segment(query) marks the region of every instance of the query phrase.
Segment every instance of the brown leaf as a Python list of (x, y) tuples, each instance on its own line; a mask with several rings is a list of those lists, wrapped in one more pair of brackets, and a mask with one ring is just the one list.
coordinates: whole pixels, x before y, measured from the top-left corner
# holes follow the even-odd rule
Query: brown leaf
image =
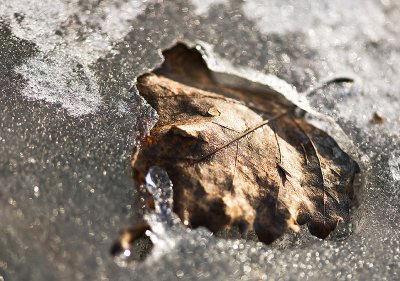
[(358, 166), (338, 145), (331, 137), (294, 114), (295, 106), (284, 101), (270, 92), (244, 90), (216, 83), (200, 54), (194, 49), (179, 44), (164, 53), (165, 61), (161, 67), (152, 73), (139, 77), (137, 85), (139, 92), (159, 114), (159, 121), (133, 157), (132, 164), (137, 180), (143, 183), (143, 178), (150, 166), (158, 165), (167, 171), (174, 185), (174, 210), (184, 223), (192, 227), (205, 226), (214, 232), (237, 226), (243, 232), (254, 231), (262, 242), (269, 243), (283, 234), (289, 228), (297, 232), (300, 224), (306, 224), (313, 235), (324, 238), (336, 227), (337, 223), (348, 219), (352, 182)]

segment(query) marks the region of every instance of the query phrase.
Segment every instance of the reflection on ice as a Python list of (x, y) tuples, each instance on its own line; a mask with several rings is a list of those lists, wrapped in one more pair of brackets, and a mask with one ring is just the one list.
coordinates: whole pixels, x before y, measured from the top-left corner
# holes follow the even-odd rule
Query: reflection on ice
[(393, 180), (398, 181), (400, 181), (400, 157), (393, 154), (392, 154), (388, 162), (390, 169), (390, 170)]
[(179, 224), (180, 220), (172, 211), (172, 198), (173, 194), (172, 187), (172, 183), (165, 171), (158, 167), (151, 167), (147, 173), (145, 187), (153, 197), (155, 210), (148, 210), (144, 217), (150, 227), (150, 230), (146, 231), (146, 235), (149, 236), (152, 242), (155, 246), (153, 253), (152, 251), (153, 258), (156, 258), (170, 249), (174, 247), (179, 238), (183, 234), (178, 234), (176, 230), (184, 231), (183, 227)]
[(150, 253), (153, 244), (155, 249), (152, 252), (152, 259), (158, 258), (162, 254), (173, 248), (175, 244), (186, 230), (180, 223), (180, 219), (172, 212), (173, 196), (172, 183), (164, 170), (155, 166), (150, 168), (146, 176), (144, 186), (151, 195), (154, 201), (154, 209), (146, 208), (144, 217), (145, 222), (138, 224), (131, 228), (124, 230), (110, 252), (116, 257), (117, 263), (123, 266), (132, 261), (141, 261)]

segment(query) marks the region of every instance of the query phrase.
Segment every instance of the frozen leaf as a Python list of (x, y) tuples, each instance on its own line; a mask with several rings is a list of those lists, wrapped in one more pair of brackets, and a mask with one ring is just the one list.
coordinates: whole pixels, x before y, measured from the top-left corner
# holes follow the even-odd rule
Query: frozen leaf
[(241, 232), (255, 231), (260, 241), (271, 243), (289, 229), (299, 231), (299, 225), (306, 224), (313, 235), (324, 238), (336, 227), (337, 223), (348, 219), (353, 178), (358, 169), (357, 163), (348, 156), (329, 135), (304, 121), (299, 114), (296, 106), (267, 90), (247, 90), (219, 84), (213, 80), (210, 72), (198, 51), (179, 44), (164, 53), (165, 61), (159, 69), (138, 78), (137, 87), (140, 93), (159, 114), (159, 121), (135, 153), (132, 162), (136, 179), (142, 184), (150, 167), (156, 165), (166, 170), (173, 184), (173, 194), (174, 210), (184, 223), (192, 227), (205, 226), (214, 232), (238, 226)]

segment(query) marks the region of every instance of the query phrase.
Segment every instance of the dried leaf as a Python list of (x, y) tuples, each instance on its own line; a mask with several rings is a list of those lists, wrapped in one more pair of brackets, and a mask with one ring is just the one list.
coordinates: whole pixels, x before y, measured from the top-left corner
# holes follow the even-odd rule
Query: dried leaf
[(269, 243), (283, 234), (289, 228), (298, 232), (299, 225), (306, 224), (313, 235), (324, 238), (336, 227), (337, 223), (348, 219), (353, 178), (358, 169), (356, 162), (343, 152), (335, 141), (324, 132), (306, 122), (295, 114), (296, 106), (283, 102), (279, 97), (268, 92), (244, 90), (216, 83), (198, 51), (179, 44), (164, 53), (165, 61), (159, 69), (138, 78), (137, 87), (140, 93), (159, 114), (159, 120), (146, 139), (134, 154), (132, 164), (137, 180), (142, 183), (149, 167), (156, 165), (166, 170), (174, 185), (174, 210), (184, 223), (192, 227), (205, 226), (214, 232), (237, 226), (243, 232), (254, 231), (262, 242)]

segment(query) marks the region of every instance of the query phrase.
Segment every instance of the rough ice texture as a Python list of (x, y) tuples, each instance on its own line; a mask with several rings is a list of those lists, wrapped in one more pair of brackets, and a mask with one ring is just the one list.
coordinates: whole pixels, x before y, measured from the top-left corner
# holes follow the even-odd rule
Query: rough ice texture
[[(4, 280), (165, 280), (178, 278), (220, 280), (257, 279), (264, 278), (285, 280), (303, 278), (311, 280), (330, 279), (335, 280), (358, 279), (395, 280), (399, 278), (399, 227), (400, 217), (398, 167), (400, 151), (399, 131), (400, 41), (400, 4), (396, 1), (256, 1), (228, 1), (211, 5), (201, 16), (189, 1), (37, 1), (5, 0), (0, 3), (1, 26), (9, 26), (11, 35), (0, 33), (0, 141), (0, 274)], [(360, 81), (357, 85), (332, 85), (307, 96), (316, 109), (333, 117), (358, 148), (363, 174), (358, 193), (358, 207), (353, 210), (351, 230), (339, 232), (327, 240), (321, 241), (302, 234), (298, 237), (289, 237), (272, 246), (213, 237), (203, 229), (187, 232), (178, 232), (176, 246), (156, 259), (150, 258), (137, 268), (129, 267), (121, 268), (110, 258), (108, 251), (120, 228), (133, 224), (140, 217), (134, 210), (137, 203), (129, 168), (129, 160), (135, 137), (154, 124), (155, 113), (135, 94), (130, 98), (128, 91), (137, 77), (161, 62), (160, 51), (183, 39), (192, 43), (199, 39), (211, 44), (218, 54), (237, 65), (276, 75), (303, 92), (326, 78), (338, 75), (352, 75)], [(57, 68), (55, 78), (65, 76), (61, 81), (72, 81), (74, 86), (93, 85), (91, 89), (76, 94), (73, 86), (64, 85), (66, 100), (78, 106), (100, 95), (100, 107), (78, 117), (60, 101), (55, 103), (29, 98), (29, 85), (39, 85), (42, 75), (38, 70), (20, 71), (43, 58), (47, 62), (58, 62), (45, 69)], [(109, 27), (99, 22), (112, 15), (122, 15), (128, 2), (139, 9)], [(72, 68), (75, 60), (82, 64), (88, 84), (79, 81)], [(386, 119), (383, 124), (368, 123), (375, 110)], [(86, 40), (86, 38), (112, 38), (108, 41)], [(115, 37), (105, 35), (110, 29), (117, 30)], [(51, 93), (50, 88), (43, 88), (40, 94)]]

